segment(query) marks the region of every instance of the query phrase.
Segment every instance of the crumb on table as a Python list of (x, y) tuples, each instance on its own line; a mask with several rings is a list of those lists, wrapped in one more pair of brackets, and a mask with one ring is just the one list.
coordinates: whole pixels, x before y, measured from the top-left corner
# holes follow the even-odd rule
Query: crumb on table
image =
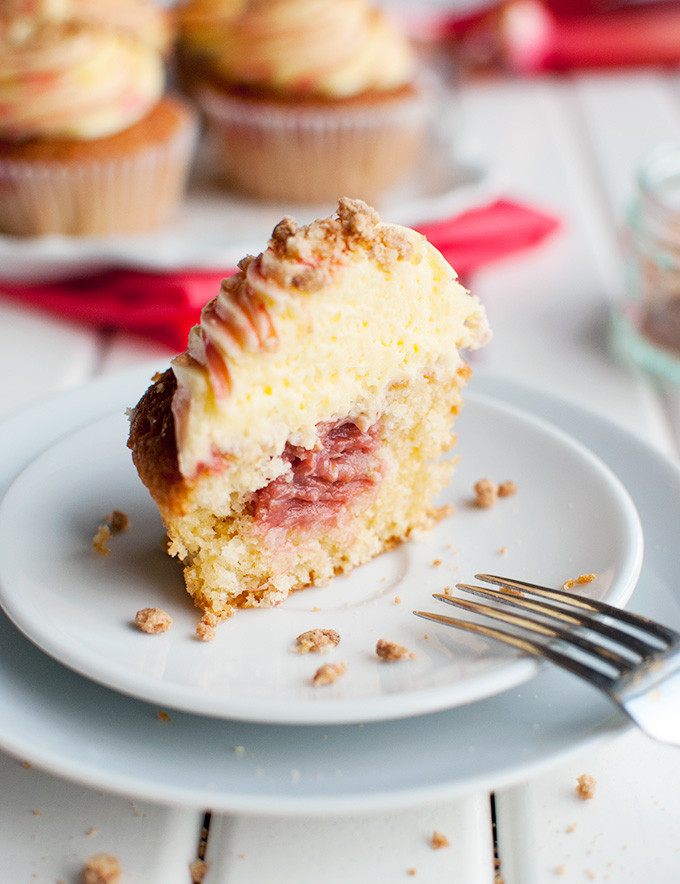
[(439, 849), (450, 846), (450, 843), (447, 837), (439, 831), (435, 830), (432, 835), (431, 841), (431, 845), (433, 849)]
[(172, 625), (173, 621), (172, 617), (165, 611), (161, 609), (153, 607), (147, 607), (138, 611), (135, 617), (135, 625), (142, 631), (149, 634), (158, 634), (168, 631)]
[(400, 644), (395, 641), (386, 639), (378, 639), (376, 646), (376, 653), (379, 658), (386, 662), (392, 662), (404, 659), (415, 659), (416, 655)]
[(297, 649), (300, 654), (313, 653), (323, 653), (329, 649), (338, 645), (340, 641), (340, 636), (335, 630), (328, 628), (315, 628), (302, 633), (296, 637), (296, 641)]
[(208, 863), (202, 859), (195, 859), (190, 865), (190, 871), (192, 884), (202, 884), (208, 869)]
[(120, 884), (122, 872), (118, 857), (105, 853), (101, 853), (93, 856), (85, 861), (82, 872), (82, 884)]
[(507, 497), (517, 493), (517, 487), (514, 481), (510, 480), (507, 480), (499, 483), (497, 491), (499, 497)]
[(582, 774), (577, 778), (576, 795), (582, 800), (586, 800), (594, 798), (596, 781), (592, 775), (588, 774)]
[(331, 684), (345, 674), (346, 670), (346, 663), (342, 662), (333, 664), (325, 664), (318, 668), (313, 677), (312, 684), (316, 687)]

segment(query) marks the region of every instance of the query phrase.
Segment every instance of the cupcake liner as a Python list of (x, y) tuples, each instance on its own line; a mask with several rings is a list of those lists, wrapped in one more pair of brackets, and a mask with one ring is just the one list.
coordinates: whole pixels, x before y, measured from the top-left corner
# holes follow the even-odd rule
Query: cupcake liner
[(84, 160), (0, 158), (0, 232), (21, 236), (33, 236), (51, 234), (74, 235), (104, 235), (141, 232), (156, 229), (170, 216), (182, 199), (197, 137), (197, 125), (194, 115), (187, 112), (173, 133), (163, 141), (145, 144), (141, 140), (137, 149), (118, 156), (108, 156), (102, 159), (88, 158)]
[(342, 196), (360, 197), (369, 201), (374, 200), (396, 183), (413, 164), (423, 144), (431, 110), (423, 91), (418, 89), (400, 96), (367, 97), (365, 101), (339, 101), (337, 105), (291, 104), (232, 96), (206, 84), (198, 93), (199, 101), (205, 114), (222, 173), (230, 184), (247, 193), (261, 198), (312, 203), (333, 201)]

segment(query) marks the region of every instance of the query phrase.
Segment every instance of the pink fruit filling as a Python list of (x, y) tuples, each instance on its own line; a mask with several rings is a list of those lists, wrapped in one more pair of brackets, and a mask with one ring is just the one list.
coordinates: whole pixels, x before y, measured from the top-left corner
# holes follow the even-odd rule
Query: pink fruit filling
[(318, 426), (319, 444), (313, 451), (287, 444), (282, 456), (291, 466), (290, 472), (278, 477), (256, 493), (254, 500), (254, 516), (257, 526), (262, 529), (279, 528), (313, 528), (326, 530), (340, 524), (343, 516), (351, 513), (359, 499), (376, 492), (384, 471), (384, 464), (376, 454), (380, 445), (378, 421), (366, 431), (360, 430), (351, 420), (325, 423)]

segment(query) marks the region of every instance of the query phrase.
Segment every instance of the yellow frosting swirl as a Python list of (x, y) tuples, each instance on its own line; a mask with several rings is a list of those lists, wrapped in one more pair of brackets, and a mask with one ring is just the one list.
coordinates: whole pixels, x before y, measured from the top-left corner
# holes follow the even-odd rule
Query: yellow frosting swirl
[(414, 58), (409, 42), (388, 17), (365, 4), (364, 0), (205, 0), (189, 0), (178, 9), (180, 37), (184, 46), (226, 82), (266, 88), (285, 93), (343, 98), (374, 90), (389, 90), (407, 84), (413, 76)]
[(162, 94), (165, 82), (163, 55), (170, 39), (166, 16), (155, 7), (140, 0), (117, 0), (113, 3), (96, 0), (7, 0), (0, 15), (0, 138), (18, 140), (37, 137), (92, 139), (114, 134), (131, 126), (146, 114)]

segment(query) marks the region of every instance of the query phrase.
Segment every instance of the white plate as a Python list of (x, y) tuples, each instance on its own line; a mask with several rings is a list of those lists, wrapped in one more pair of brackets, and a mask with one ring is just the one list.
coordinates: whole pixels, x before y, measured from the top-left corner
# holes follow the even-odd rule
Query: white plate
[[(43, 650), (85, 676), (143, 700), (193, 713), (269, 723), (298, 724), (346, 723), (404, 717), (456, 706), (497, 693), (536, 674), (536, 663), (493, 641), (451, 633), (413, 616), (412, 610), (442, 607), (430, 597), (481, 570), (522, 576), (554, 585), (588, 571), (599, 575), (582, 593), (622, 604), (633, 590), (642, 561), (642, 535), (635, 508), (617, 478), (583, 446), (531, 416), (471, 393), (458, 424), (460, 465), (441, 501), (457, 509), (423, 540), (403, 544), (326, 586), (294, 594), (278, 608), (243, 610), (219, 627), (215, 641), (203, 644), (194, 637), (198, 614), (184, 591), (180, 568), (161, 551), (163, 528), (155, 506), (138, 479), (126, 447), (127, 421), (120, 411), (71, 434), (34, 460), (9, 489), (0, 507), (0, 603), (17, 626)], [(487, 475), (516, 481), (520, 492), (487, 510), (473, 506), (473, 484)], [(294, 650), (295, 636), (314, 627), (333, 627), (341, 636), (341, 644), (326, 655), (301, 655)], [(130, 516), (132, 530), (111, 540), (109, 557), (96, 554), (91, 543), (97, 527), (114, 508)], [(163, 608), (173, 617), (173, 627), (163, 635), (149, 636), (131, 625), (137, 610), (147, 607)], [(417, 658), (389, 665), (378, 660), (374, 648), (381, 637), (403, 643)], [(310, 679), (321, 662), (345, 661), (348, 673), (334, 685), (315, 689)]]
[[(222, 720), (173, 712), (168, 722), (159, 720), (157, 707), (108, 690), (56, 663), (32, 644), (0, 612), (0, 748), (41, 768), (90, 786), (151, 801), (210, 808), (214, 811), (297, 816), (380, 811), (452, 798), (472, 791), (500, 788), (525, 779), (599, 741), (612, 738), (630, 728), (629, 720), (593, 688), (554, 667), (545, 667), (530, 683), (478, 702), (445, 711), (394, 721), (332, 726), (274, 726)], [(631, 608), (680, 628), (680, 589), (677, 582), (677, 537), (680, 520), (680, 469), (666, 458), (629, 433), (581, 408), (496, 378), (485, 378), (479, 373), (470, 388), (530, 410), (573, 434), (608, 463), (624, 482), (640, 513), (646, 541), (645, 559)], [(4, 423), (0, 436), (0, 491), (41, 451), (79, 426), (131, 402), (158, 365), (148, 369), (110, 377), (48, 401)]]
[[(195, 163), (196, 173), (177, 217), (159, 230), (144, 234), (102, 237), (67, 237), (55, 235), (25, 238), (0, 235), (0, 279), (18, 281), (58, 279), (119, 266), (151, 271), (170, 271), (186, 268), (233, 269), (244, 255), (259, 253), (283, 215), (293, 215), (301, 224), (332, 214), (337, 205), (302, 206), (261, 202), (238, 196), (213, 185), (202, 171), (211, 163), (199, 155)], [(443, 133), (442, 138), (432, 137), (414, 174), (391, 192), (378, 206), (383, 216), (393, 222), (411, 225), (439, 219), (479, 204), (485, 193), (492, 193), (490, 186), (478, 187), (482, 174), (473, 160), (456, 160), (452, 155), (449, 135)]]

